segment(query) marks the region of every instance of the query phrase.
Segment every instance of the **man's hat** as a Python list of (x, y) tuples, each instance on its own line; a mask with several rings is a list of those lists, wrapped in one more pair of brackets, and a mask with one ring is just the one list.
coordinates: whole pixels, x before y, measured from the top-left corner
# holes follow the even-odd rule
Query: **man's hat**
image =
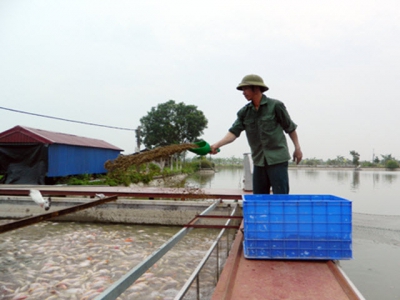
[(263, 80), (260, 76), (252, 74), (251, 75), (247, 75), (243, 78), (241, 83), (237, 86), (237, 90), (242, 90), (244, 86), (259, 86), (262, 93), (268, 90), (269, 88), (264, 84)]

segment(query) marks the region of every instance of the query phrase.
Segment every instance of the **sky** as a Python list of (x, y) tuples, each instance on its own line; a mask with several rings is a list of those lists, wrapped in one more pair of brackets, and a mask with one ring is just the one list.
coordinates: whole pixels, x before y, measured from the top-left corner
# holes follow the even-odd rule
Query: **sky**
[[(202, 138), (211, 144), (222, 138), (235, 120), (237, 111), (248, 102), (236, 88), (246, 74), (259, 74), (269, 88), (265, 95), (284, 102), (291, 117), (298, 126), (297, 130), (304, 158), (335, 159), (338, 155), (351, 159), (350, 150), (358, 151), (361, 160), (371, 160), (373, 156), (391, 155), (400, 160), (400, 90), (398, 86), (400, 77), (400, 2), (396, 0), (279, 1), (261, 0), (165, 1), (79, 0), (57, 1), (31, 0), (0, 0), (0, 107), (66, 119), (134, 130), (153, 107), (171, 100), (197, 106), (209, 121)], [(18, 125), (100, 139), (123, 149), (125, 154), (134, 153), (136, 143), (134, 131), (92, 126), (39, 117), (0, 109), (0, 133)], [(222, 157), (240, 157), (250, 150), (243, 132), (236, 141), (223, 147), (218, 155)], [(290, 153), (295, 149), (287, 136)]]

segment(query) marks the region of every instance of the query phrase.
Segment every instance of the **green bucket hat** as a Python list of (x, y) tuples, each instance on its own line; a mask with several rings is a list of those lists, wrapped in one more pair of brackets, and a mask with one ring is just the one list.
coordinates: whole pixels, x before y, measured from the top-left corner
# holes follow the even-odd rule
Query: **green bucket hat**
[(237, 86), (237, 90), (242, 90), (244, 86), (259, 86), (262, 93), (268, 90), (269, 88), (264, 84), (263, 80), (260, 76), (252, 74), (251, 75), (247, 75), (243, 78), (241, 83)]

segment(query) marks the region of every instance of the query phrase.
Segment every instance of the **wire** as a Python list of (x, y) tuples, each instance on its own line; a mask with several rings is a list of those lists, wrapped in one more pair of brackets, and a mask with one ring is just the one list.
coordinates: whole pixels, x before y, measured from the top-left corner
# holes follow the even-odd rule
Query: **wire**
[(87, 122), (72, 120), (56, 117), (38, 114), (29, 112), (12, 109), (4, 107), (0, 107), (0, 109), (6, 110), (19, 113), (31, 115), (36, 116), (53, 119), (70, 122), (88, 125), (94, 126), (103, 127), (114, 129), (131, 131), (135, 131), (137, 129), (126, 128), (110, 126), (106, 125), (98, 124)]

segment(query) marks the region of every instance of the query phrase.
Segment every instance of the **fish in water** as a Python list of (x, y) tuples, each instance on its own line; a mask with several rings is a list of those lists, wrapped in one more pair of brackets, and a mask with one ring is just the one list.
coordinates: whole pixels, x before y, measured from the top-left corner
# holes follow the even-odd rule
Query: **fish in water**
[(46, 211), (49, 210), (49, 209), (51, 205), (51, 197), (48, 197), (48, 199), (44, 199), (42, 195), (39, 190), (31, 189), (29, 194), (33, 201), (35, 201), (39, 206), (43, 207)]

